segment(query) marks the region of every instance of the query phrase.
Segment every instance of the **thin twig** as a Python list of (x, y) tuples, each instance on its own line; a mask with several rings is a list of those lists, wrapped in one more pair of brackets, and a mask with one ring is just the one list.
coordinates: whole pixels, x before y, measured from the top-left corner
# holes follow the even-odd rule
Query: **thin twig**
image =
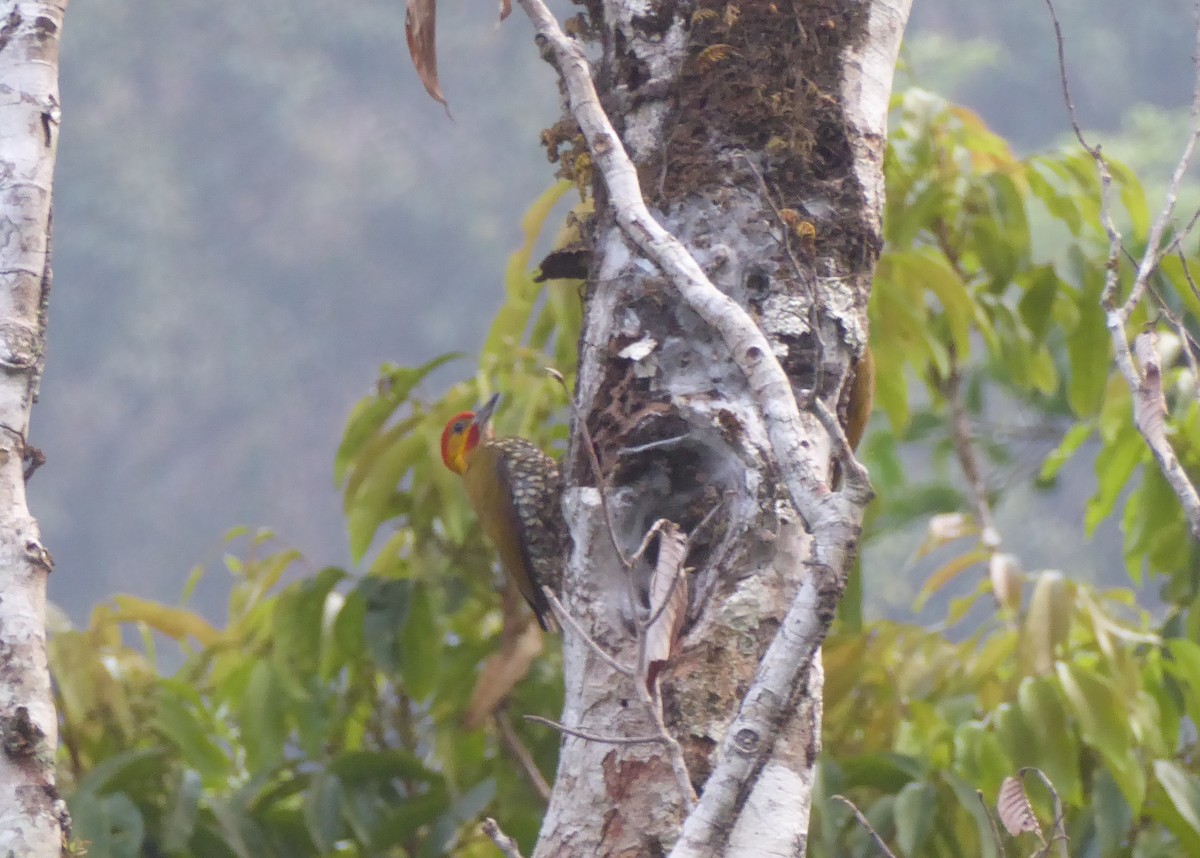
[(1059, 60), (1060, 79), (1071, 124), (1078, 140), (1095, 162), (1101, 185), (1101, 219), (1109, 244), (1105, 283), (1101, 299), (1117, 365), (1131, 392), (1134, 424), (1150, 449), (1162, 474), (1178, 498), (1193, 537), (1200, 540), (1200, 494), (1182, 466), (1165, 430), (1165, 420), (1160, 418), (1153, 382), (1149, 385), (1134, 360), (1127, 332), (1130, 317), (1142, 301), (1152, 275), (1157, 269), (1164, 255), (1172, 250), (1174, 243), (1162, 241), (1171, 222), (1181, 185), (1200, 137), (1200, 0), (1194, 0), (1195, 35), (1193, 96), (1190, 111), (1191, 131), (1165, 192), (1163, 207), (1153, 222), (1129, 294), (1122, 303), (1120, 296), (1120, 277), (1121, 235), (1114, 221), (1112, 199), (1112, 174), (1099, 146), (1088, 145), (1081, 132), (1070, 96), (1063, 37), (1053, 0), (1045, 0), (1054, 26)]
[(839, 794), (832, 796), (832, 799), (843, 803), (851, 809), (860, 825), (867, 831), (875, 843), (886, 858), (897, 858), (894, 854), (888, 847), (886, 843), (873, 827), (856, 805), (846, 797)]
[(492, 840), (506, 858), (523, 858), (516, 841), (504, 833), (493, 818), (487, 817), (479, 825), (480, 831)]
[(660, 739), (667, 751), (667, 756), (673, 770), (684, 806), (685, 813), (690, 813), (696, 805), (697, 797), (681, 746), (668, 730), (663, 716), (660, 687), (656, 678), (650, 697), (649, 710)]
[(812, 410), (829, 437), (833, 457), (840, 465), (845, 478), (842, 491), (857, 497), (871, 497), (873, 493), (867, 469), (857, 458), (841, 425), (831, 410), (818, 398), (814, 396), (812, 402)]
[(543, 585), (542, 589), (561, 625), (568, 627), (599, 657), (614, 670), (626, 676), (635, 676), (637, 671), (622, 664), (604, 650), (583, 628), (579, 623), (566, 609), (561, 602), (549, 587)]
[(951, 412), (950, 425), (952, 440), (961, 471), (968, 485), (981, 533), (981, 542), (989, 555), (998, 552), (1001, 545), (1001, 537), (995, 522), (985, 482), (974, 445), (974, 437), (962, 393), (962, 370), (952, 349), (950, 355), (950, 372), (943, 387)]
[(550, 802), (552, 790), (537, 765), (530, 752), (517, 734), (507, 714), (500, 709), (493, 713), (493, 718), (505, 747), (516, 760), (524, 773), (534, 788), (545, 802)]
[(1052, 782), (1041, 769), (1034, 767), (1024, 767), (1017, 772), (1018, 777), (1022, 778), (1031, 773), (1036, 775), (1052, 796), (1054, 811), (1053, 836), (1047, 847), (1054, 842), (1058, 842), (1062, 858), (1069, 858), (1069, 839), (1065, 827), (1065, 810), (1060, 797)]
[(575, 407), (574, 398), (566, 387), (565, 377), (556, 369), (545, 367), (546, 372), (556, 379), (566, 393), (574, 422), (579, 428), (587, 454), (593, 476), (600, 499), (601, 508), (612, 546), (623, 567), (628, 570), (633, 567), (634, 561), (627, 557), (621, 546), (608, 502), (606, 484), (592, 437), (586, 422)]
[(550, 727), (564, 734), (585, 740), (600, 743), (616, 745), (662, 744), (666, 741), (662, 735), (657, 735), (637, 737), (609, 736), (592, 733), (567, 726), (547, 718), (540, 716), (527, 714), (523, 716), (524, 720)]
[(990, 807), (981, 790), (976, 790), (977, 797), (988, 819), (991, 829), (994, 843), (996, 847), (999, 858), (1006, 858), (1006, 850), (1000, 833), (997, 827), (995, 818), (991, 811)]

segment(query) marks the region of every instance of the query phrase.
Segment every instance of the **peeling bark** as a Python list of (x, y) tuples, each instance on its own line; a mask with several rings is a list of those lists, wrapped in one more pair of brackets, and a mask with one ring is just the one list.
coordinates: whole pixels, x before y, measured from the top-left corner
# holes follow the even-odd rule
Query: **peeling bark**
[[(536, 855), (803, 855), (814, 765), (819, 748), (822, 676), (818, 651), (841, 595), (869, 491), (830, 414), (844, 414), (857, 363), (866, 344), (866, 302), (879, 247), (886, 107), (908, 0), (819, 0), (802, 4), (593, 0), (572, 31), (591, 35), (603, 49), (594, 74), (600, 99), (620, 136), (623, 152), (577, 77), (584, 62), (579, 48), (557, 37), (536, 0), (524, 0), (548, 51), (566, 80), (570, 109), (586, 137), (589, 158), (561, 122), (547, 139), (569, 170), (595, 170), (594, 259), (587, 291), (576, 405), (598, 450), (604, 487), (597, 486), (577, 432), (567, 471), (566, 513), (576, 545), (563, 583), (566, 606), (597, 643), (623, 664), (635, 663), (637, 624), (646, 611), (651, 561), (626, 571), (604, 523), (598, 491), (606, 491), (622, 553), (631, 554), (654, 522), (663, 517), (694, 533), (687, 565), (695, 569), (682, 639), (660, 677), (664, 720), (681, 747), (700, 802), (692, 812), (661, 745), (605, 743), (567, 736)], [(616, 671), (575, 634), (564, 637), (565, 725), (602, 736), (647, 736), (655, 731), (629, 677)], [(855, 465), (841, 493), (830, 489), (831, 452)], [(715, 525), (696, 527), (719, 504)]]
[(46, 304), (51, 282), (50, 255), (51, 190), (59, 124), (57, 72), (59, 41), (67, 0), (55, 2), (9, 2), (0, 7), (0, 191), (0, 413), (0, 747), (0, 855), (46, 858), (64, 853), (71, 833), (68, 816), (55, 784), (56, 719), (47, 666), (44, 613), (46, 579), (52, 567), (51, 555), (41, 544), (37, 523), (27, 508), (24, 461), (37, 461), (37, 452), (27, 445), (30, 412), (37, 395), (44, 359)]

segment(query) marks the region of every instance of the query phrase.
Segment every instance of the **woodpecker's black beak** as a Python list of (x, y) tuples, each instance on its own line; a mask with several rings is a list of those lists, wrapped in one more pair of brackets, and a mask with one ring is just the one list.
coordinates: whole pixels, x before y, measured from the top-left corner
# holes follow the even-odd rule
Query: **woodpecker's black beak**
[(482, 428), (486, 426), (492, 417), (499, 402), (500, 398), (500, 394), (496, 393), (482, 406), (475, 413), (473, 423)]

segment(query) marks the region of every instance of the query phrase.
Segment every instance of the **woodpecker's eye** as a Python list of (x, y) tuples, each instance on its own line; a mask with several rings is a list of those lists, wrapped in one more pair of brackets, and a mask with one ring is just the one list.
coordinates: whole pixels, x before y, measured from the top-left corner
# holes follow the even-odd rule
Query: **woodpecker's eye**
[(467, 421), (463, 420), (459, 420), (454, 423), (453, 428), (453, 432), (456, 434), (460, 434), (466, 430), (467, 426)]

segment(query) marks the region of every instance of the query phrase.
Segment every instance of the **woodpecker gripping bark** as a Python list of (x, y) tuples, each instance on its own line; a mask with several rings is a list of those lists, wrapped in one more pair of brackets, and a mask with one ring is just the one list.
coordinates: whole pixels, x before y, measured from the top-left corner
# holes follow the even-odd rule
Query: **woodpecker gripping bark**
[(462, 476), (469, 500), (486, 536), (499, 555), (504, 571), (531, 607), (544, 630), (554, 629), (552, 612), (541, 586), (559, 590), (567, 531), (561, 513), (562, 480), (557, 463), (531, 442), (517, 437), (495, 437), (490, 421), (500, 397), (496, 394), (477, 412), (462, 412), (449, 421), (442, 434), (441, 451), (445, 466)]

